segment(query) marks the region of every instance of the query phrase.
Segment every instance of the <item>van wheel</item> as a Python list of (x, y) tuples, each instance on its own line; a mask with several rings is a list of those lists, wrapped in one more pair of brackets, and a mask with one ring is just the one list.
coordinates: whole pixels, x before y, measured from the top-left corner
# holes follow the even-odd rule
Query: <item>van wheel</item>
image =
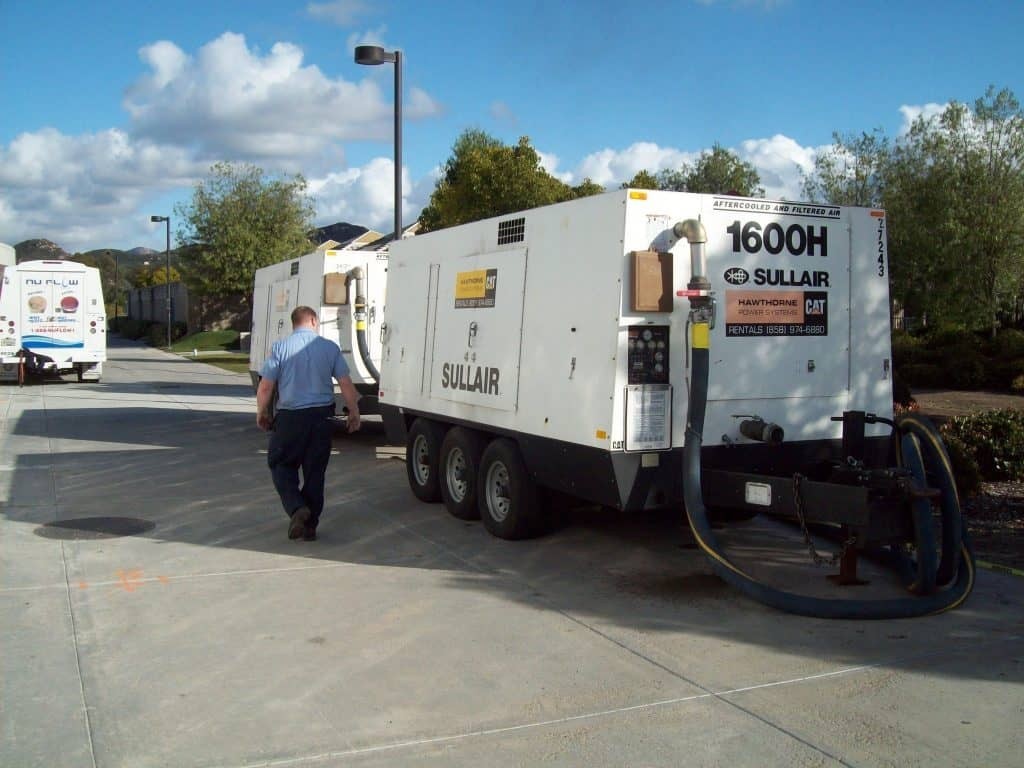
[(439, 477), (439, 457), (444, 431), (438, 423), (418, 417), (413, 423), (408, 434), (406, 449), (406, 465), (408, 482), (413, 493), (419, 500), (431, 503), (441, 500)]
[(492, 441), (484, 451), (481, 458), (478, 482), (478, 506), (482, 521), (487, 530), (496, 537), (512, 540), (527, 538), (536, 534), (539, 504), (539, 497), (536, 484), (528, 474), (518, 448), (514, 442), (505, 438), (499, 438)]
[(471, 520), (480, 518), (477, 496), (477, 485), (480, 462), (487, 441), (477, 433), (462, 427), (454, 427), (446, 433), (441, 445), (439, 462), (440, 474), (439, 478), (441, 497), (447, 509), (454, 517), (464, 520)]

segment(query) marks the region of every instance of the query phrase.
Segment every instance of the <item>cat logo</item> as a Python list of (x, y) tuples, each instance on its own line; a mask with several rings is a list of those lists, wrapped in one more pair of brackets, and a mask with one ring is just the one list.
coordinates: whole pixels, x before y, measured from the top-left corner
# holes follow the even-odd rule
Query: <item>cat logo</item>
[(826, 303), (827, 299), (823, 298), (807, 298), (805, 301), (805, 315), (812, 316), (821, 316), (826, 314)]

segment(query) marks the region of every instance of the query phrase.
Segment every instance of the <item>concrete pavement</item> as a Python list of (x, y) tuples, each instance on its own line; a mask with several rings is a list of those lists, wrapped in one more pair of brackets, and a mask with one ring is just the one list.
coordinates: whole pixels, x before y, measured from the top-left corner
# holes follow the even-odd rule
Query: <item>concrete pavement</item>
[[(568, 526), (538, 541), (504, 542), (411, 497), (400, 462), (375, 458), (384, 436), (378, 425), (336, 440), (319, 542), (291, 542), (265, 466), (266, 437), (255, 428), (254, 401), (248, 377), (113, 339), (103, 380), (97, 384), (53, 383), (0, 390), (0, 766), (397, 766), (956, 765), (1017, 766), (1024, 751), (1024, 580), (983, 572), (965, 607), (942, 616), (889, 622), (831, 622), (779, 614), (740, 596), (714, 577), (699, 552), (681, 547), (677, 522), (667, 515), (576, 514)], [(53, 522), (118, 517), (129, 535), (101, 536)], [(824, 580), (820, 573), (803, 566), (784, 578)], [(877, 573), (871, 590), (891, 588)]]

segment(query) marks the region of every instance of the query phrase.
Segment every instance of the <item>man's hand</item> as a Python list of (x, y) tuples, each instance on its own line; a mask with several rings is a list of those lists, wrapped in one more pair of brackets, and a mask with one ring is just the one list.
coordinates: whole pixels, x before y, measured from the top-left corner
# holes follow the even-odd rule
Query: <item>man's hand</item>
[(269, 413), (261, 410), (257, 414), (257, 424), (260, 429), (264, 431), (269, 431), (272, 427), (272, 420)]
[(357, 409), (350, 409), (347, 415), (347, 419), (346, 421), (348, 434), (358, 431), (360, 429), (361, 423), (360, 415)]

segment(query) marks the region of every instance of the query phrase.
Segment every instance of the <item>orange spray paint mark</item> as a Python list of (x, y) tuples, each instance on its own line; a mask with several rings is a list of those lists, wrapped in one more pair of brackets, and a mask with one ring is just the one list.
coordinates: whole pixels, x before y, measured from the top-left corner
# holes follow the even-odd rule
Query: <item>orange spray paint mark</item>
[(116, 572), (119, 582), (119, 587), (128, 592), (134, 592), (141, 580), (142, 571), (137, 569), (127, 571), (119, 570)]

